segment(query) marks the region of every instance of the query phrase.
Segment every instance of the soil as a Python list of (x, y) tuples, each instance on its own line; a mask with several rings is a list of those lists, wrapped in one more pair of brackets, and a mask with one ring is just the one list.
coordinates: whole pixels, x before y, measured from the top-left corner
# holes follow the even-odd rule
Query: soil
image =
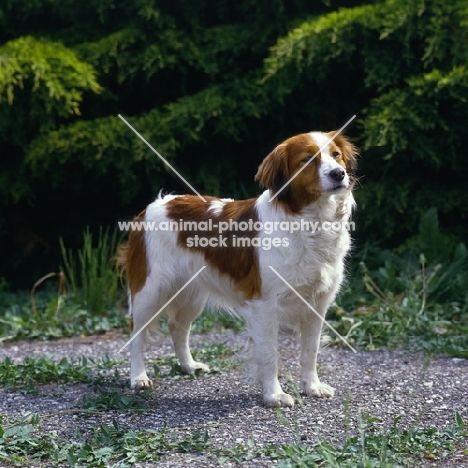
[[(148, 401), (149, 409), (141, 413), (109, 411), (84, 417), (68, 410), (75, 408), (84, 395), (95, 396), (93, 386), (81, 383), (57, 383), (38, 386), (38, 394), (24, 394), (18, 391), (0, 389), (0, 413), (16, 418), (30, 412), (39, 413), (44, 430), (55, 430), (68, 439), (77, 427), (83, 430), (101, 424), (111, 424), (114, 419), (122, 426), (137, 431), (147, 429), (177, 428), (190, 436), (197, 429), (207, 429), (213, 449), (227, 447), (252, 441), (257, 445), (302, 443), (307, 445), (323, 438), (340, 445), (349, 434), (357, 434), (359, 411), (363, 416), (366, 411), (378, 419), (375, 425), (383, 430), (391, 428), (396, 417), (402, 415), (398, 425), (402, 428), (435, 426), (441, 428), (453, 423), (456, 411), (468, 422), (468, 360), (444, 356), (427, 358), (423, 355), (389, 351), (359, 352), (328, 347), (322, 350), (319, 359), (321, 380), (336, 388), (334, 399), (301, 398), (294, 408), (279, 411), (263, 406), (259, 387), (249, 385), (248, 376), (241, 364), (225, 374), (209, 374), (190, 379), (164, 378), (156, 382), (156, 391)], [(76, 359), (82, 355), (92, 358), (108, 355), (111, 359), (126, 361), (120, 368), (122, 375), (128, 376), (129, 350), (116, 354), (128, 338), (114, 332), (99, 336), (66, 338), (50, 341), (34, 341), (5, 343), (0, 346), (0, 360), (8, 356), (18, 363), (27, 356), (40, 357), (48, 353), (60, 358)], [(280, 380), (286, 390), (291, 377), (298, 381), (298, 346), (294, 336), (282, 335), (280, 339)], [(161, 467), (189, 466), (198, 467), (220, 466), (209, 454), (171, 453), (164, 456), (157, 464)], [(200, 348), (205, 343), (225, 343), (227, 347), (243, 347), (243, 337), (227, 331), (192, 336), (192, 349)], [(427, 460), (426, 467), (468, 467), (467, 440), (445, 460)], [(170, 339), (161, 338), (159, 344), (148, 348), (146, 359), (173, 355)], [(242, 466), (275, 466), (276, 462), (262, 459), (245, 462)], [(122, 391), (131, 394), (127, 384)], [(139, 464), (144, 467), (156, 464)], [(222, 466), (234, 466), (228, 462)]]

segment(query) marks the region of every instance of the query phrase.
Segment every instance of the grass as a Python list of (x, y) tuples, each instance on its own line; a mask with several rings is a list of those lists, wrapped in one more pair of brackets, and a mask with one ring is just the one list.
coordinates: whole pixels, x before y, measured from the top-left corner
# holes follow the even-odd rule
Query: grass
[[(37, 392), (37, 386), (55, 382), (82, 382), (99, 384), (103, 379), (112, 377), (114, 382), (119, 380), (120, 374), (117, 366), (124, 363), (121, 361), (114, 361), (107, 356), (97, 359), (93, 359), (82, 356), (77, 360), (71, 360), (64, 358), (57, 362), (52, 354), (48, 354), (39, 358), (27, 357), (21, 363), (17, 364), (9, 357), (0, 362), (0, 385), (10, 390), (17, 390), (27, 393)], [(237, 362), (233, 357), (237, 350), (226, 347), (224, 343), (205, 343), (202, 348), (193, 351), (193, 356), (210, 365), (210, 373), (222, 373), (227, 372), (237, 366)], [(183, 373), (176, 357), (171, 356), (147, 361), (148, 364), (153, 364), (154, 377), (158, 379), (171, 378), (175, 379), (184, 378), (196, 378), (200, 373), (189, 375)], [(113, 395), (112, 391), (105, 397), (110, 399)], [(162, 368), (168, 371), (163, 373)]]
[(453, 424), (441, 429), (434, 427), (422, 429), (415, 426), (408, 430), (399, 430), (398, 425), (399, 417), (395, 418), (393, 426), (390, 430), (382, 432), (377, 430), (373, 424), (378, 420), (367, 413), (362, 417), (359, 412), (358, 419), (358, 435), (347, 437), (343, 445), (339, 446), (326, 441), (318, 441), (309, 446), (299, 442), (289, 445), (258, 447), (251, 440), (245, 445), (238, 444), (231, 448), (215, 451), (220, 464), (233, 461), (240, 463), (247, 461), (267, 458), (278, 461), (277, 467), (301, 467), (353, 468), (357, 467), (368, 468), (390, 468), (410, 466), (422, 466), (426, 460), (430, 460), (443, 458), (453, 451), (456, 444), (465, 439), (468, 435), (466, 424), (458, 413), (455, 414), (455, 420)]
[[(421, 219), (419, 234), (406, 245), (394, 251), (384, 250), (372, 245), (365, 246), (360, 253), (354, 255), (348, 282), (337, 301), (339, 306), (332, 307), (327, 317), (343, 336), (347, 337), (352, 344), (362, 349), (371, 350), (385, 347), (391, 349), (401, 348), (429, 353), (446, 353), (461, 357), (468, 357), (468, 250), (463, 243), (450, 247), (450, 241), (439, 232), (436, 212), (430, 209)], [(332, 341), (338, 342), (331, 336)]]
[[(38, 338), (43, 340), (70, 336), (91, 335), (103, 333), (111, 329), (128, 330), (128, 321), (124, 314), (115, 306), (101, 315), (92, 314), (84, 305), (80, 303), (72, 296), (57, 297), (55, 292), (41, 292), (36, 295), (37, 313), (33, 313), (28, 293), (21, 293), (12, 295), (8, 294), (0, 295), (0, 327), (1, 341)], [(4, 305), (6, 301), (10, 301), (8, 305)]]
[[(239, 350), (228, 348), (222, 343), (204, 343), (203, 347), (192, 351), (193, 358), (210, 366), (210, 374), (217, 373), (225, 373), (236, 367), (239, 364), (233, 355)], [(195, 378), (203, 373), (198, 370), (193, 374), (188, 375), (184, 373), (176, 357), (172, 356), (164, 358), (159, 358), (147, 361), (149, 365), (152, 365), (154, 379), (161, 379), (169, 377), (174, 379), (185, 378)]]
[[(16, 364), (9, 356), (0, 362), (0, 385), (10, 390), (17, 390), (27, 393), (37, 392), (37, 386), (55, 382), (81, 382), (98, 384), (104, 381), (105, 385), (109, 385), (110, 381), (118, 382), (120, 378), (120, 372), (118, 366), (124, 362), (112, 360), (108, 356), (98, 359), (93, 359), (82, 356), (76, 361), (63, 358), (57, 362), (53, 355), (49, 354), (38, 358), (26, 357), (23, 362)], [(217, 373), (226, 372), (234, 368), (237, 364), (233, 357), (237, 350), (228, 348), (222, 343), (205, 343), (203, 347), (193, 352), (194, 357), (210, 365), (210, 373)], [(147, 362), (153, 365), (154, 377), (158, 379), (171, 378), (175, 379), (184, 378), (196, 378), (199, 374), (188, 375), (183, 373), (175, 356), (160, 358)], [(105, 405), (105, 401), (114, 399), (115, 403), (110, 403), (105, 407), (118, 406), (125, 407), (125, 401), (117, 401), (115, 392), (111, 390), (102, 398), (94, 402), (90, 399), (85, 400), (82, 407), (86, 408), (86, 405)], [(162, 369), (167, 369), (167, 373), (163, 373)]]
[(0, 417), (0, 461), (20, 466), (41, 463), (57, 465), (65, 463), (69, 466), (102, 466), (127, 467), (139, 462), (158, 461), (165, 453), (184, 452), (202, 453), (207, 457), (215, 460), (221, 465), (230, 462), (241, 463), (261, 459), (275, 460), (278, 467), (309, 467), (320, 466), (346, 468), (354, 468), (422, 466), (426, 460), (443, 458), (453, 451), (456, 444), (468, 436), (466, 424), (457, 412), (454, 423), (444, 428), (433, 427), (422, 429), (414, 427), (409, 430), (399, 430), (398, 425), (399, 418), (395, 419), (392, 429), (382, 432), (374, 428), (375, 419), (366, 413), (359, 421), (358, 435), (347, 437), (343, 445), (339, 446), (325, 441), (314, 442), (311, 446), (300, 443), (279, 446), (273, 445), (258, 447), (251, 441), (244, 445), (237, 444), (229, 448), (217, 449), (210, 443), (208, 430), (195, 430), (188, 435), (180, 430), (146, 430), (137, 432), (119, 425), (115, 420), (109, 425), (103, 424), (93, 427), (85, 434), (76, 429), (72, 438), (63, 440), (54, 432), (42, 431), (40, 425), (41, 419), (36, 413), (8, 422), (6, 417)]
[(140, 395), (123, 395), (121, 390), (111, 390), (109, 391), (104, 391), (95, 397), (84, 395), (77, 407), (89, 410), (102, 411), (108, 411), (112, 410), (124, 412), (127, 411), (135, 411), (139, 412), (147, 410), (148, 406), (144, 398)]
[(4, 417), (0, 417), (0, 461), (19, 466), (28, 466), (40, 462), (55, 465), (99, 467), (112, 465), (116, 467), (127, 467), (142, 461), (158, 461), (163, 454), (170, 452), (202, 452), (209, 446), (207, 432), (194, 431), (190, 436), (185, 436), (178, 431), (161, 430), (157, 431), (148, 430), (137, 432), (122, 427), (115, 421), (110, 425), (103, 424), (89, 429), (90, 435), (82, 434), (79, 430), (75, 431), (71, 439), (63, 440), (54, 432), (46, 432), (41, 430), (40, 426), (41, 418), (35, 413), (7, 423)]
[(120, 302), (122, 298), (119, 292), (119, 277), (114, 266), (114, 259), (120, 240), (115, 229), (111, 234), (109, 229), (105, 230), (100, 228), (97, 238), (97, 242), (93, 242), (93, 237), (88, 228), (83, 234), (83, 247), (76, 252), (66, 249), (62, 239), (60, 239), (60, 247), (62, 255), (62, 261), (68, 284), (73, 295), (79, 303), (83, 304), (93, 314), (101, 316)]
[[(468, 256), (452, 263), (426, 266), (423, 256), (418, 269), (411, 272), (400, 271), (397, 276), (391, 263), (372, 271), (362, 262), (360, 266), (362, 277), (362, 284), (350, 283), (339, 301), (340, 305), (331, 309), (328, 318), (338, 331), (354, 345), (362, 349), (372, 350), (384, 347), (391, 349), (401, 348), (430, 353), (446, 353), (466, 358), (468, 347), (468, 300), (460, 296), (466, 293), (466, 287), (458, 289), (458, 282), (464, 280), (468, 286)], [(451, 300), (443, 300), (439, 295), (449, 277), (453, 278)]]
[[(105, 332), (112, 328), (124, 330), (128, 328), (128, 321), (121, 309), (121, 305), (124, 299), (123, 291), (119, 287), (119, 277), (113, 265), (113, 260), (118, 242), (117, 234), (100, 229), (96, 243), (88, 229), (83, 233), (83, 247), (76, 252), (66, 249), (62, 241), (60, 243), (65, 274), (52, 272), (37, 281), (29, 294), (25, 292), (15, 294), (4, 291), (0, 291), (0, 332), (2, 341), (20, 339), (40, 338), (45, 339), (81, 335), (90, 335)], [(58, 292), (51, 289), (51, 278), (59, 278)], [(37, 293), (37, 287), (43, 283), (49, 278), (45, 289)]]
[[(422, 466), (426, 460), (442, 460), (453, 451), (457, 443), (468, 438), (467, 426), (459, 414), (455, 412), (454, 423), (444, 427), (419, 428), (417, 420), (409, 430), (399, 429), (400, 416), (394, 419), (392, 428), (384, 431), (376, 426), (377, 418), (357, 410), (357, 430), (353, 435), (349, 422), (351, 418), (351, 401), (349, 393), (344, 400), (345, 424), (349, 434), (341, 445), (321, 439), (312, 443), (301, 441), (298, 421), (294, 413), (286, 415), (281, 409), (277, 409), (278, 424), (295, 424), (297, 442), (290, 444), (259, 446), (252, 441), (221, 448), (211, 445), (209, 437), (209, 427), (191, 431), (183, 430), (146, 430), (137, 432), (116, 422), (94, 426), (85, 431), (75, 430), (73, 436), (65, 439), (55, 431), (46, 431), (41, 428), (41, 420), (55, 414), (39, 416), (32, 414), (16, 419), (0, 416), (0, 462), (8, 462), (16, 466), (38, 465), (97, 466), (129, 467), (138, 462), (158, 461), (166, 453), (183, 452), (200, 453), (222, 465), (228, 462), (242, 463), (250, 461), (267, 460), (276, 461), (278, 467), (323, 467), (355, 468)], [(123, 387), (119, 366), (126, 363), (113, 361), (108, 358), (93, 360), (82, 357), (74, 362), (64, 358), (56, 363), (51, 356), (36, 358), (26, 358), (22, 364), (14, 364), (8, 357), (0, 365), (0, 381), (9, 391), (35, 392), (39, 385), (55, 382), (82, 382), (94, 385), (95, 396), (84, 395), (74, 408), (63, 412), (76, 412), (84, 417), (100, 413), (109, 415), (113, 412), (138, 413), (147, 412), (157, 399), (157, 392), (153, 388), (136, 394)], [(222, 344), (205, 344), (196, 354), (210, 365), (215, 360), (230, 361), (233, 351)], [(296, 395), (299, 409), (303, 407), (297, 384), (293, 379), (287, 379), (288, 390)], [(173, 369), (175, 361), (171, 358), (157, 360), (159, 367)], [(158, 378), (179, 378), (179, 373), (170, 371)]]
[(243, 330), (245, 326), (245, 322), (240, 317), (236, 317), (224, 312), (219, 313), (205, 312), (195, 320), (192, 325), (192, 333), (201, 334), (216, 330), (221, 332), (230, 329), (235, 332), (239, 332)]
[(94, 360), (83, 356), (75, 362), (64, 357), (59, 362), (55, 362), (52, 355), (48, 355), (38, 358), (26, 357), (22, 363), (16, 364), (8, 357), (0, 362), (0, 385), (11, 390), (19, 390), (25, 393), (32, 393), (37, 392), (37, 386), (53, 382), (85, 382), (89, 383), (105, 376), (109, 376), (114, 367), (116, 362), (106, 357)]

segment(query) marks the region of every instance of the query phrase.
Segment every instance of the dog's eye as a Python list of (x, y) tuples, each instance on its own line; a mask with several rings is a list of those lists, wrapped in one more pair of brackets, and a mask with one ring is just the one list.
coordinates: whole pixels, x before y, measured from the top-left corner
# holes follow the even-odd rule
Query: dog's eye
[(303, 162), (307, 162), (313, 159), (313, 156), (309, 156), (305, 157), (302, 161)]
[(336, 151), (332, 153), (333, 158), (338, 159), (340, 157), (340, 153)]

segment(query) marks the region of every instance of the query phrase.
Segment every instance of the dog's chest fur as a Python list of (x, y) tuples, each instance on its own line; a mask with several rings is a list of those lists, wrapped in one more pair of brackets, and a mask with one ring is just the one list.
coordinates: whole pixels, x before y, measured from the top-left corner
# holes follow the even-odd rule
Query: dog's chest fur
[[(310, 231), (304, 230), (288, 234), (290, 243), (290, 247), (281, 252), (274, 266), (277, 270), (305, 300), (313, 304), (321, 294), (336, 294), (343, 280), (345, 258), (351, 247), (351, 239), (348, 229), (348, 224), (355, 202), (350, 190), (341, 196), (330, 196), (319, 200), (311, 206), (302, 214), (302, 218), (312, 223)], [(297, 296), (285, 285), (276, 294), (278, 306), (290, 314), (292, 305), (302, 307), (297, 300)]]

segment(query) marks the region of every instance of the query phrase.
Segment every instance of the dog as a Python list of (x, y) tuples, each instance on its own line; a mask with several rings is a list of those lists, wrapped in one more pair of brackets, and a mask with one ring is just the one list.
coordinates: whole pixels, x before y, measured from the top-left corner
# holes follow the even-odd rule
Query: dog
[(237, 200), (191, 195), (161, 195), (133, 220), (137, 228), (131, 230), (127, 243), (120, 247), (118, 262), (125, 271), (128, 283), (129, 309), (133, 323), (131, 347), (131, 386), (135, 389), (152, 386), (145, 369), (144, 349), (149, 331), (156, 326), (157, 320), (147, 324), (158, 311), (166, 316), (176, 355), (184, 372), (209, 371), (208, 366), (193, 359), (189, 347), (190, 324), (206, 307), (234, 312), (244, 319), (251, 343), (254, 366), (252, 372), (263, 388), (263, 401), (267, 406), (293, 407), (294, 398), (283, 391), (278, 379), (277, 340), (280, 327), (287, 326), (296, 329), (300, 335), (300, 386), (307, 396), (333, 397), (335, 389), (319, 380), (316, 369), (322, 325), (328, 307), (334, 300), (344, 278), (345, 260), (352, 244), (349, 229), (337, 228), (349, 222), (355, 203), (352, 192), (358, 151), (348, 138), (336, 132), (312, 132), (295, 135), (278, 145), (260, 164), (255, 179), (265, 191), (256, 198)]

